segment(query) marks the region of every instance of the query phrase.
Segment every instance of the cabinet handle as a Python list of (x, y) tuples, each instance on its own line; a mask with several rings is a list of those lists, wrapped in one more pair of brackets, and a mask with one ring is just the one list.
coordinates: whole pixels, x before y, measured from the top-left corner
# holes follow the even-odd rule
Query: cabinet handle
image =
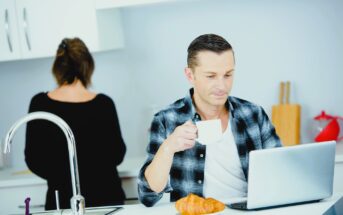
[(26, 8), (23, 8), (23, 21), (24, 21), (23, 23), (25, 34), (26, 41), (28, 48), (29, 51), (31, 51), (31, 45), (28, 33), (28, 26), (27, 15)]
[(9, 27), (9, 18), (8, 9), (6, 9), (5, 12), (5, 26), (6, 34), (8, 45), (10, 52), (13, 52), (12, 42), (11, 39)]

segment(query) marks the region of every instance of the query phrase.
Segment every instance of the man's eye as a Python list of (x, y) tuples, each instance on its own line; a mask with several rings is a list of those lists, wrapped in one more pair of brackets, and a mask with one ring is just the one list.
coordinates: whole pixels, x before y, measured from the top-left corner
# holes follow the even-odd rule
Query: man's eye
[(231, 73), (229, 76), (229, 74), (224, 76), (226, 77), (224, 78), (228, 78), (231, 77)]
[(213, 75), (211, 75), (209, 76), (206, 77), (212, 79), (216, 76)]

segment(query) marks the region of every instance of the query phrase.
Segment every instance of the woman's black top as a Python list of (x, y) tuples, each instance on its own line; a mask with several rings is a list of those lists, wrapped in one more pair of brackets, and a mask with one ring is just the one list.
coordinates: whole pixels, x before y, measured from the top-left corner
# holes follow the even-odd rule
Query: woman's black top
[[(29, 112), (41, 111), (50, 112), (62, 118), (69, 125), (75, 136), (81, 193), (81, 195), (85, 197), (86, 207), (91, 207), (120, 204), (124, 203), (125, 195), (121, 186), (121, 182), (116, 168), (123, 160), (126, 151), (126, 147), (121, 134), (117, 113), (114, 103), (111, 98), (103, 94), (98, 94), (94, 99), (84, 102), (63, 102), (52, 99), (48, 97), (47, 93), (39, 93), (32, 98), (29, 109)], [(32, 120), (27, 125), (26, 136), (25, 159), (30, 170), (37, 175), (47, 180), (48, 188), (46, 199), (45, 210), (56, 209), (55, 190), (59, 190), (59, 200), (61, 208), (70, 208), (70, 200), (72, 196), (72, 190), (68, 150), (67, 141), (65, 136), (61, 129), (55, 124), (49, 121), (43, 120)]]

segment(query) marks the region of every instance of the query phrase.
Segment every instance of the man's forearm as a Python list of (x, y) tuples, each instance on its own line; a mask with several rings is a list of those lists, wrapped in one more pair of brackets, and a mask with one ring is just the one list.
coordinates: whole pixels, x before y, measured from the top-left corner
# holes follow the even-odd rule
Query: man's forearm
[(144, 174), (146, 179), (147, 180), (149, 185), (152, 190), (158, 193), (162, 191), (165, 187), (168, 181), (168, 179), (173, 160), (174, 154), (167, 145), (165, 141), (160, 147), (154, 157), (154, 158), (150, 164), (146, 169)]

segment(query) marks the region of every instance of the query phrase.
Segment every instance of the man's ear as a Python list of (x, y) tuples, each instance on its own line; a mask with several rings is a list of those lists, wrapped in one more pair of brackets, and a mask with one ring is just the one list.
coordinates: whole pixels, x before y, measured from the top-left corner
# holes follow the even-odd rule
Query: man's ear
[(194, 74), (192, 69), (188, 67), (186, 67), (184, 71), (186, 77), (190, 84), (193, 86), (194, 80)]

